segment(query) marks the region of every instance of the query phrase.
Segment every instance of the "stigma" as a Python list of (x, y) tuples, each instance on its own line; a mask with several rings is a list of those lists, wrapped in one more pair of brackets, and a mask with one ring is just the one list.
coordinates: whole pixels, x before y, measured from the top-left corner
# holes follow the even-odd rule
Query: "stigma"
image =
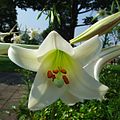
[(47, 77), (52, 80), (52, 81), (56, 86), (60, 88), (65, 84), (67, 84), (65, 85), (69, 84), (69, 80), (67, 76), (67, 71), (64, 69), (60, 69), (58, 66), (58, 69), (50, 70), (47, 71)]

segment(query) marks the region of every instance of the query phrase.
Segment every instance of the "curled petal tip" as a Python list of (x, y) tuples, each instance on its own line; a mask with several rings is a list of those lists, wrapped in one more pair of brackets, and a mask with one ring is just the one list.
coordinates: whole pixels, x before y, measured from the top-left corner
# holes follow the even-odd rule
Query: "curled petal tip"
[(118, 44), (117, 46), (111, 47), (102, 51), (100, 58), (96, 61), (96, 63), (94, 67), (94, 76), (97, 80), (99, 77), (99, 75), (101, 70), (105, 64), (105, 63), (114, 58), (120, 55), (120, 47)]
[(109, 89), (108, 87), (102, 84), (99, 88), (101, 99), (103, 99), (105, 94), (106, 94)]

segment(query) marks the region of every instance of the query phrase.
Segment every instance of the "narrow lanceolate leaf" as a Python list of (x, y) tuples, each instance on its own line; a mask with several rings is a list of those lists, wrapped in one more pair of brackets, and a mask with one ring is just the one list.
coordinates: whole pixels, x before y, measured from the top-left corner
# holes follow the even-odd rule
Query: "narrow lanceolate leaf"
[(98, 34), (99, 35), (105, 34), (106, 33), (110, 30), (116, 25), (120, 22), (120, 12), (118, 12), (114, 14), (104, 18), (100, 20), (94, 24), (85, 31), (75, 38), (71, 40), (70, 39), (70, 43), (73, 43), (71, 44), (76, 43), (82, 41), (88, 40), (89, 39), (94, 36)]
[(54, 14), (52, 10), (51, 10), (50, 14), (51, 12), (51, 23), (55, 22), (54, 21)]
[(45, 10), (45, 8), (38, 14), (37, 19), (38, 20), (39, 19)]

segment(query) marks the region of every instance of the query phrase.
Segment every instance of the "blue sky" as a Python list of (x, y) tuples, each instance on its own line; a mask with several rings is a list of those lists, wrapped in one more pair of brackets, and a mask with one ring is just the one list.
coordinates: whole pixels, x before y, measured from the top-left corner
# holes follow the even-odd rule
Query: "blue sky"
[(28, 9), (27, 11), (19, 9), (18, 7), (17, 10), (17, 14), (18, 12), (17, 17), (18, 24), (20, 28), (20, 29), (25, 30), (25, 28), (29, 28), (40, 29), (40, 31), (41, 31), (45, 30), (48, 26), (49, 25), (47, 20), (45, 20), (45, 15), (42, 15), (39, 20), (36, 19), (38, 15), (39, 12), (37, 11), (33, 11), (32, 9)]
[[(17, 18), (18, 24), (21, 30), (25, 30), (26, 28), (30, 28), (39, 29), (41, 32), (47, 28), (48, 26), (49, 25), (47, 20), (45, 20), (46, 16), (44, 15), (41, 16), (39, 20), (36, 19), (38, 15), (39, 12), (37, 11), (33, 11), (32, 9), (28, 9), (27, 11), (22, 10), (18, 8), (16, 8), (17, 10)], [(86, 30), (88, 26), (83, 26), (85, 27), (76, 27), (75, 32), (75, 36), (79, 35), (81, 33), (85, 30)], [(86, 17), (84, 16), (87, 15), (91, 14), (91, 12), (89, 13), (78, 16), (78, 20), (80, 24), (82, 22), (82, 18)]]

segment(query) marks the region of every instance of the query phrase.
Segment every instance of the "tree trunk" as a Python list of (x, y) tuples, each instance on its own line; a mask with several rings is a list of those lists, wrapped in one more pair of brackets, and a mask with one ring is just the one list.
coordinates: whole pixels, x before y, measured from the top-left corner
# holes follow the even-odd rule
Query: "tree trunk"
[(70, 39), (74, 38), (75, 28), (77, 25), (77, 24), (78, 10), (77, 12), (78, 5), (78, 1), (77, 0), (73, 0), (70, 2), (72, 2), (71, 6), (72, 4), (71, 9), (71, 19), (70, 30), (70, 34), (69, 39)]
[[(78, 12), (77, 7), (78, 9), (78, 1), (76, 0), (71, 0), (71, 7), (70, 5), (69, 9), (65, 10), (68, 11), (64, 14), (63, 12), (60, 13), (61, 19), (61, 23), (60, 28), (58, 28), (58, 24), (56, 25), (55, 30), (62, 35), (62, 37), (68, 41), (69, 43), (69, 39), (70, 41), (73, 37), (74, 38), (75, 27), (77, 26), (77, 22)], [(69, 15), (66, 15), (67, 12)]]

